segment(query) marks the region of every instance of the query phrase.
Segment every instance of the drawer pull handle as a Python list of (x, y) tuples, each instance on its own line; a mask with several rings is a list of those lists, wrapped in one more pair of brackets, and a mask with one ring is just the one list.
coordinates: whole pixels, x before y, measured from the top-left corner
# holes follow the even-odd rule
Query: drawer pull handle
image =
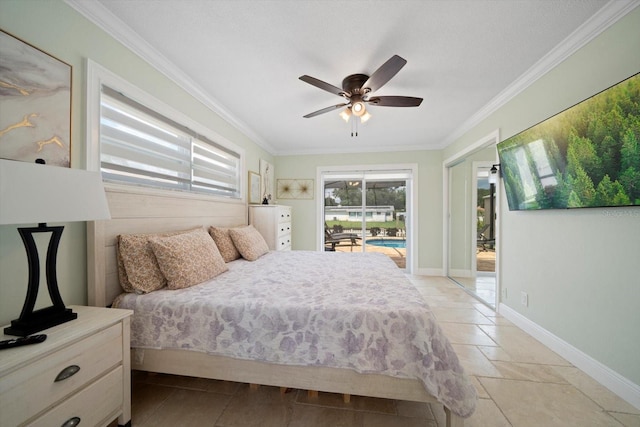
[[(70, 365), (62, 370), (56, 377), (54, 382), (59, 382), (65, 380), (74, 375), (78, 372), (80, 371), (80, 367), (76, 365)], [(75, 424), (71, 424), (69, 425), (73, 425)]]
[(61, 425), (61, 427), (74, 427), (79, 425), (81, 421), (80, 417), (72, 417)]

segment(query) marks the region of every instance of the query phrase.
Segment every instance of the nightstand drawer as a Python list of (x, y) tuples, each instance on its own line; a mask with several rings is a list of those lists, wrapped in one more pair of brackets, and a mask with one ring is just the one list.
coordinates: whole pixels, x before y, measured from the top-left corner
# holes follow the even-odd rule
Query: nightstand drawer
[[(52, 426), (62, 426), (74, 418), (82, 426), (98, 426), (102, 424), (107, 424), (111, 421), (108, 417), (112, 415), (122, 404), (123, 398), (122, 378), (124, 369), (120, 366), (90, 385), (72, 397), (27, 425), (47, 427)], [(78, 425), (77, 423), (67, 425)]]
[[(5, 426), (17, 425), (30, 418), (85, 386), (99, 376), (121, 364), (123, 360), (122, 337), (122, 324), (118, 323), (67, 347), (52, 353), (47, 357), (20, 368), (2, 378), (0, 385), (0, 425)], [(65, 379), (55, 379), (66, 369), (73, 374)]]

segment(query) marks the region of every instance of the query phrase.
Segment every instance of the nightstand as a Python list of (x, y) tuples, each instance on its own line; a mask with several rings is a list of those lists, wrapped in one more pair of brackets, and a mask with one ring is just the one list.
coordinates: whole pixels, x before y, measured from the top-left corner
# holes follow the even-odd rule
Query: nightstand
[[(71, 306), (72, 310), (79, 315), (77, 319), (40, 332), (47, 335), (47, 339), (42, 343), (0, 350), (0, 426), (15, 426), (19, 425), (50, 426), (106, 426), (117, 418), (119, 425), (131, 426), (130, 317), (133, 312), (129, 310), (79, 306)], [(1, 340), (10, 339), (15, 337), (3, 335)]]

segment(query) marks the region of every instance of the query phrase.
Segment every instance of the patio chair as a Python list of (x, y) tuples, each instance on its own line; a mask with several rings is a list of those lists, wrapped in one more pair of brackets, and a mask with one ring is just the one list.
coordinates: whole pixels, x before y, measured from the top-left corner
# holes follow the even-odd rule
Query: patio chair
[(355, 233), (348, 233), (344, 232), (340, 233), (336, 232), (332, 232), (329, 228), (325, 222), (325, 251), (335, 251), (336, 246), (342, 243), (347, 242), (350, 247), (351, 245), (351, 250), (353, 250), (353, 246), (358, 246), (357, 241), (362, 239), (359, 235)]
[(491, 247), (495, 243), (495, 239), (491, 239), (487, 237), (486, 233), (491, 225), (488, 224), (483, 226), (481, 230), (477, 234), (477, 252), (484, 252), (488, 250), (487, 246)]

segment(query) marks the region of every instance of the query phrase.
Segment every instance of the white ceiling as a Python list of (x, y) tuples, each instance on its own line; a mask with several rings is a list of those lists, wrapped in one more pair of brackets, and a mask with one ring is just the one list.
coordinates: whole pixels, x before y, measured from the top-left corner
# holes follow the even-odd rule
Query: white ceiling
[[(330, 153), (444, 148), (475, 123), (624, 14), (635, 1), (571, 0), (459, 0), (455, 1), (343, 0), (90, 0), (66, 0), (71, 5), (156, 66), (274, 155), (309, 153)], [(338, 110), (305, 120), (302, 115), (342, 102), (341, 98), (300, 81), (299, 76), (307, 74), (339, 87), (343, 78), (354, 73), (370, 74), (396, 53), (409, 62), (395, 77), (374, 94), (423, 97), (423, 104), (416, 108), (369, 107), (372, 119), (360, 127), (357, 139), (350, 136), (351, 127), (338, 116)]]

